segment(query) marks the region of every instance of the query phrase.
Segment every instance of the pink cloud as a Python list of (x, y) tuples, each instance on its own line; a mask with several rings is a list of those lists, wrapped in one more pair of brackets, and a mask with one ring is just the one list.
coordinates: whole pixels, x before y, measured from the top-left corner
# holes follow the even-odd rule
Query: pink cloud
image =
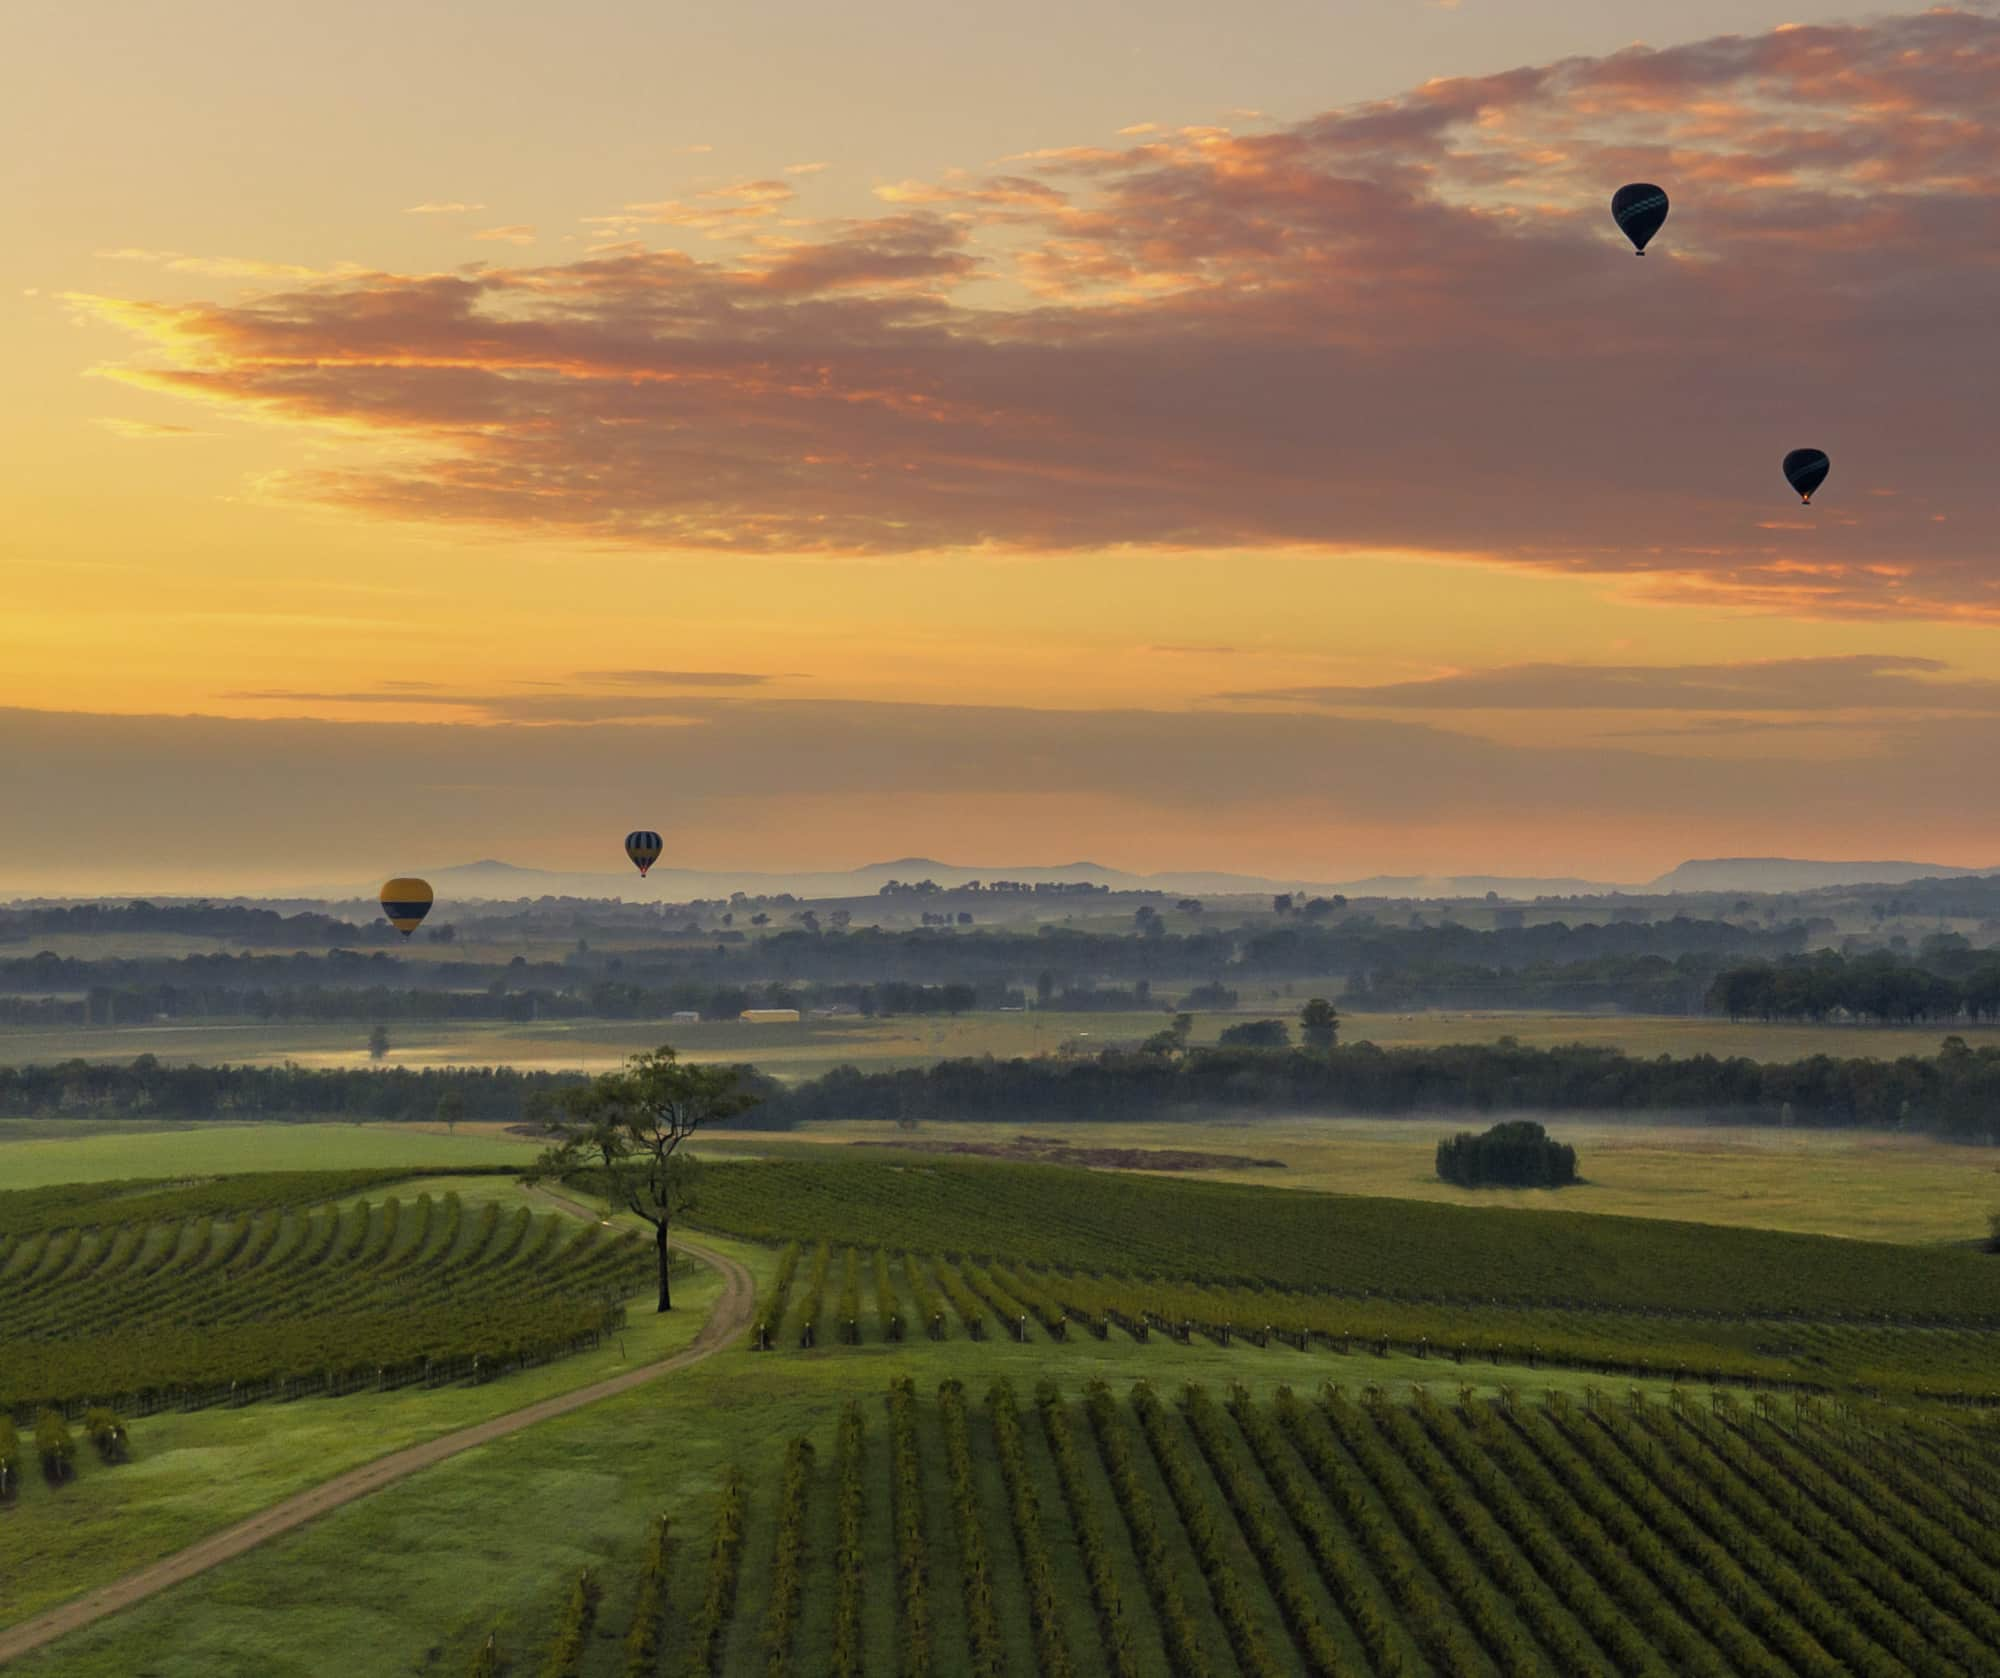
[[(1449, 80), (1256, 135), (1214, 127), (1151, 133), (1128, 147), (1046, 147), (985, 176), (959, 173), (878, 190), (893, 214), (853, 223), (787, 222), (795, 189), (783, 179), (741, 182), (599, 218), (614, 237), (656, 226), (731, 236), (730, 255), (707, 260), (624, 242), (569, 263), (434, 276), (354, 275), (240, 303), (99, 305), (156, 349), (127, 379), (284, 419), (343, 422), (394, 436), (400, 461), (298, 473), (294, 493), (379, 514), (722, 551), (858, 554), (965, 548), (1054, 552), (1114, 546), (1413, 550), (1628, 576), (1662, 596), (1791, 611), (2000, 616), (2000, 565), (1986, 540), (2000, 496), (1985, 448), (2000, 333), (1991, 305), (2000, 244), (2000, 20), (1943, 9), (1864, 26), (1798, 28)], [(1676, 211), (1646, 263), (1626, 254), (1604, 210), (1610, 187), (1633, 177), (1668, 184)], [(1835, 474), (1809, 514), (1788, 498), (1776, 462), (1801, 443), (1828, 449)]]

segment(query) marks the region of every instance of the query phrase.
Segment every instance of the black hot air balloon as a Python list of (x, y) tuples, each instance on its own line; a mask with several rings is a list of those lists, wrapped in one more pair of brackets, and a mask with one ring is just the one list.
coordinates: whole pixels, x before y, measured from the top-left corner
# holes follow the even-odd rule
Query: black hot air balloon
[(384, 913), (394, 927), (407, 939), (413, 933), (429, 913), (434, 899), (432, 888), (422, 879), (399, 877), (385, 883), (381, 890), (380, 901)]
[(1824, 451), (1811, 448), (1794, 449), (1783, 458), (1782, 469), (1787, 482), (1800, 495), (1802, 503), (1810, 504), (1813, 494), (1825, 480), (1830, 469), (1830, 459)]
[(629, 833), (625, 841), (625, 852), (643, 877), (663, 852), (663, 843), (659, 833), (648, 830), (639, 830)]
[(1666, 220), (1669, 210), (1668, 196), (1662, 188), (1649, 183), (1635, 183), (1622, 186), (1612, 197), (1611, 208), (1615, 221), (1635, 246), (1635, 254), (1643, 255), (1647, 245)]

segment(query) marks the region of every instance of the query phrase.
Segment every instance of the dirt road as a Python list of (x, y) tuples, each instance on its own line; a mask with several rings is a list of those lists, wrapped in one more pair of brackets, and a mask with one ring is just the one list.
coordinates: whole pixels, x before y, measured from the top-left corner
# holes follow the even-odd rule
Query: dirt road
[(487, 1444), (703, 1360), (748, 1328), (755, 1294), (749, 1273), (736, 1261), (693, 1242), (675, 1241), (673, 1246), (714, 1267), (724, 1278), (725, 1288), (692, 1345), (663, 1360), (392, 1453), (292, 1497), (115, 1582), (0, 1632), (0, 1666), (132, 1605), (344, 1505), (471, 1448)]

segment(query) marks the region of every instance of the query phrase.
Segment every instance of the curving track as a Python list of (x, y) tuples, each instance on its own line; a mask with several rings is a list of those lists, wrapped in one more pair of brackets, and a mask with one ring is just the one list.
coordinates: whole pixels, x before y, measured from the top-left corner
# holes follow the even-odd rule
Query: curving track
[[(749, 1328), (755, 1292), (749, 1272), (735, 1260), (695, 1243), (675, 1239), (674, 1247), (714, 1267), (724, 1278), (724, 1290), (693, 1343), (673, 1356), (390, 1454), (324, 1482), (99, 1589), (0, 1632), (0, 1665), (92, 1624), (338, 1508), (458, 1454), (631, 1389), (664, 1374), (701, 1362)], [(570, 1209), (596, 1217), (585, 1208), (566, 1202)]]

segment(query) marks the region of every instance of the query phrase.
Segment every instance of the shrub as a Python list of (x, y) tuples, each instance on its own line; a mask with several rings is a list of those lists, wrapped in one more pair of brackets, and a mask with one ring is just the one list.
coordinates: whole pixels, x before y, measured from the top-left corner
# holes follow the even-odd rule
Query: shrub
[(578, 1574), (565, 1605), (556, 1635), (541, 1666), (541, 1678), (577, 1678), (603, 1594), (602, 1587), (591, 1568), (586, 1567)]
[(108, 1463), (122, 1463), (129, 1459), (129, 1444), (127, 1431), (121, 1420), (108, 1407), (96, 1406), (88, 1411), (85, 1422), (86, 1433), (102, 1460)]
[(1577, 1181), (1575, 1148), (1551, 1140), (1540, 1122), (1517, 1120), (1496, 1124), (1480, 1136), (1466, 1131), (1437, 1145), (1436, 1170), (1441, 1180), (1461, 1186), (1561, 1187)]
[(51, 1484), (62, 1484), (74, 1475), (75, 1440), (61, 1414), (53, 1409), (45, 1409), (38, 1415), (35, 1431), (36, 1449), (44, 1475)]

